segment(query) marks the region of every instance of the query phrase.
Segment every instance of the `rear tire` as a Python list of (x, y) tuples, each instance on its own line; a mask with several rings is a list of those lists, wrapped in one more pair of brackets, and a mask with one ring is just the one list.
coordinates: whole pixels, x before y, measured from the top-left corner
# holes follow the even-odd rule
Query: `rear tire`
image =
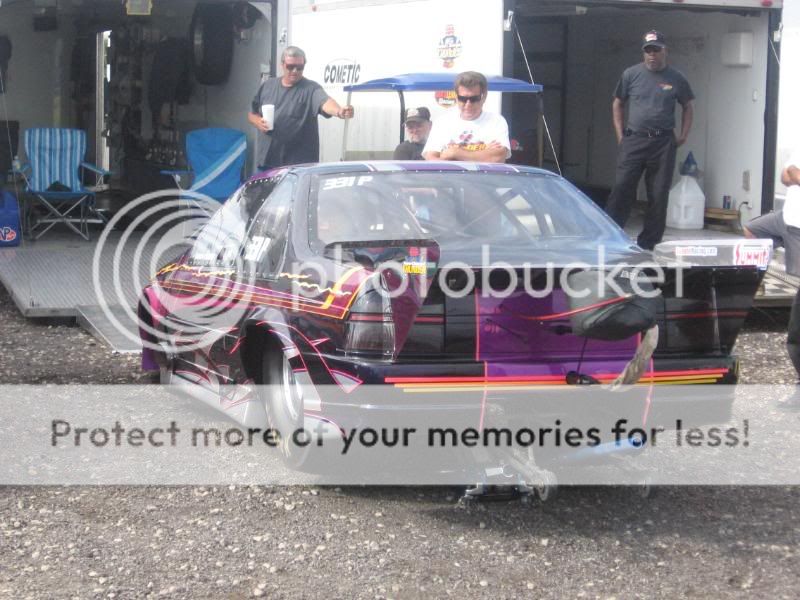
[(278, 446), (284, 463), (291, 468), (311, 473), (321, 473), (325, 471), (324, 448), (316, 445), (316, 440), (303, 448), (293, 440), (303, 438), (294, 434), (304, 428), (304, 403), (302, 386), (297, 380), (291, 365), (284, 353), (278, 349), (268, 349), (263, 358), (262, 372), (264, 377), (263, 395), (269, 426), (278, 433), (280, 442)]

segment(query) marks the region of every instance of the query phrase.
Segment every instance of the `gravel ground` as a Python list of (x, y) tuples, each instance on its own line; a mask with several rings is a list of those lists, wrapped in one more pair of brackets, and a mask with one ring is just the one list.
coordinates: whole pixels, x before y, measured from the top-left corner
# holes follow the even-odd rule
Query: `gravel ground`
[(11, 384), (94, 384), (139, 383), (152, 379), (151, 375), (141, 372), (139, 355), (125, 355), (115, 354), (80, 328), (69, 324), (69, 320), (25, 319), (17, 309), (4, 287), (0, 283), (0, 320), (3, 324), (4, 334), (0, 343), (0, 383)]
[[(458, 491), (444, 488), (144, 487), (0, 487), (0, 598), (244, 598), (255, 597), (282, 598), (580, 597), (593, 598), (753, 597), (796, 598), (800, 589), (799, 537), (800, 494), (797, 488), (665, 488), (646, 501), (624, 488), (562, 488), (553, 502), (495, 502), (463, 507), (456, 503)], [(4, 383), (137, 383), (151, 379), (139, 370), (137, 357), (115, 355), (77, 328), (23, 320), (0, 287), (0, 318), (6, 331), (0, 346), (0, 380)], [(755, 312), (740, 338), (738, 352), (743, 359), (743, 383), (791, 383), (795, 375), (783, 349), (787, 311)]]

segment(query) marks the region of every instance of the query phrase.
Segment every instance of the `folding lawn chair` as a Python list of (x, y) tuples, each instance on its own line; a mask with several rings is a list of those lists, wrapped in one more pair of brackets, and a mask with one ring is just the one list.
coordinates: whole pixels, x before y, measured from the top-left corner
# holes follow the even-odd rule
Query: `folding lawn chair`
[[(242, 131), (226, 128), (208, 128), (191, 131), (186, 136), (186, 153), (190, 170), (164, 170), (163, 174), (171, 175), (179, 188), (206, 195), (222, 203), (239, 187), (246, 153), (246, 136)], [(182, 188), (181, 181), (183, 175), (192, 175), (193, 179), (190, 188)]]
[[(25, 148), (29, 163), (23, 169), (27, 182), (26, 194), (31, 201), (29, 211), (32, 215), (28, 230), (33, 239), (39, 239), (56, 224), (62, 223), (85, 239), (89, 240), (88, 224), (106, 222), (94, 208), (95, 192), (83, 186), (80, 171), (91, 170), (97, 177), (98, 182), (111, 173), (84, 161), (86, 149), (86, 133), (81, 130), (61, 128), (33, 128), (25, 131), (24, 138)], [(36, 217), (33, 210), (38, 204), (45, 208), (46, 214)]]

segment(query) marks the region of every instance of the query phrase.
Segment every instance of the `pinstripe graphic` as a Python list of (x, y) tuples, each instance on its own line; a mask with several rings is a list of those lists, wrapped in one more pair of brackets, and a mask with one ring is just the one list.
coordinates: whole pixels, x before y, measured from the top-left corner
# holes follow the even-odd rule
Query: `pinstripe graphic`
[[(228, 301), (232, 302), (245, 301), (249, 307), (262, 306), (272, 306), (327, 316), (337, 319), (343, 319), (349, 311), (351, 305), (361, 287), (368, 277), (368, 273), (361, 266), (350, 269), (331, 287), (324, 300), (319, 300), (276, 290), (242, 285), (232, 279), (221, 279), (220, 283), (198, 283), (191, 281), (184, 281), (173, 278), (159, 282), (159, 286), (165, 290), (195, 294), (200, 293), (209, 298), (218, 298), (220, 302)], [(196, 273), (198, 277), (203, 273)]]
[[(328, 309), (332, 304), (334, 300), (342, 294), (342, 286), (351, 279), (352, 276), (361, 271), (365, 271), (363, 267), (360, 266), (354, 267), (347, 271), (334, 285), (322, 307), (323, 310)], [(364, 276), (359, 282), (358, 291), (363, 283), (367, 279)], [(350, 300), (348, 303), (348, 308), (356, 294), (355, 292), (350, 295)]]
[[(410, 377), (387, 377), (384, 382), (398, 384), (419, 383), (432, 384), (436, 383), (461, 384), (493, 382), (527, 382), (552, 383), (564, 380), (564, 375), (543, 375), (521, 376), (507, 375), (509, 376), (491, 376), (487, 377), (475, 376)], [(689, 375), (699, 375), (708, 377), (721, 376), (728, 372), (728, 368), (713, 368), (711, 369), (692, 369), (665, 371), (650, 371), (643, 374), (641, 378), (650, 377), (665, 377), (676, 378)], [(599, 379), (612, 379), (618, 376), (618, 373), (597, 373), (592, 376)]]
[[(566, 383), (564, 375), (543, 375), (539, 376), (447, 377), (386, 377), (385, 382), (408, 393), (468, 391), (479, 391), (486, 389), (497, 391), (522, 391), (536, 389), (571, 387)], [(643, 374), (638, 385), (649, 385), (702, 384), (715, 383), (730, 372), (727, 368), (711, 369), (689, 370), (655, 372), (651, 371)], [(602, 383), (610, 383), (619, 375), (614, 373), (599, 373), (591, 375)]]

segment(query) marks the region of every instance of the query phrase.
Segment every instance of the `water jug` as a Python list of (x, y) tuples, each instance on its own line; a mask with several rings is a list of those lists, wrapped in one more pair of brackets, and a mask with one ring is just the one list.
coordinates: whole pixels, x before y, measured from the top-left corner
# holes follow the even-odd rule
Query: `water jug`
[(705, 197), (696, 179), (688, 175), (684, 175), (670, 191), (669, 196), (666, 225), (671, 228), (682, 229), (703, 229), (705, 205)]

